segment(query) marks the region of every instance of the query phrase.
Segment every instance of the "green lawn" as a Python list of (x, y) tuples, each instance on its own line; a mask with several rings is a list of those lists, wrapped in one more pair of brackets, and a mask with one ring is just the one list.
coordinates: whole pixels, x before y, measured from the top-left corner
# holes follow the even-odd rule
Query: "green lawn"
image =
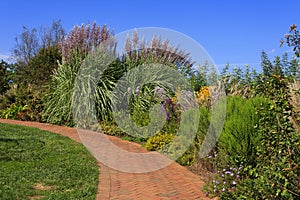
[(0, 200), (10, 199), (57, 199), (95, 199), (98, 181), (98, 169), (96, 161), (84, 146), (75, 142), (70, 139), (53, 133), (32, 128), (15, 125), (9, 125), (0, 123)]

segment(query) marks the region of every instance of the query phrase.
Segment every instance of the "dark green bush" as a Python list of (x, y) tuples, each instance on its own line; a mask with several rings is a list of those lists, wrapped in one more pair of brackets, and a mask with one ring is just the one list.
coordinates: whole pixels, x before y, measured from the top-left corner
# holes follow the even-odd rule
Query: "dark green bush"
[(10, 119), (15, 119), (27, 121), (36, 121), (43, 122), (43, 111), (44, 103), (43, 105), (44, 100), (45, 90), (39, 88), (31, 87), (26, 87), (21, 85), (19, 86), (11, 87), (5, 94), (0, 97), (0, 117)]
[(9, 107), (5, 109), (0, 111), (0, 117), (6, 119), (18, 119), (19, 113), (20, 113), (26, 109), (26, 107), (22, 105), (12, 104), (11, 103), (10, 107)]
[(13, 65), (11, 64), (9, 64), (3, 60), (0, 60), (0, 95), (4, 94), (9, 88), (9, 83), (11, 79), (11, 74), (12, 76), (11, 70), (13, 67)]

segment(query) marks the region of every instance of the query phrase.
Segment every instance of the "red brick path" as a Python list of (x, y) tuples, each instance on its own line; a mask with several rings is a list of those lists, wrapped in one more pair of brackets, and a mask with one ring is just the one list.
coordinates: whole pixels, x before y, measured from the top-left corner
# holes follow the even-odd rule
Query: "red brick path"
[[(192, 173), (185, 168), (175, 163), (173, 163), (162, 169), (147, 173), (127, 173), (118, 171), (108, 167), (99, 162), (98, 164), (100, 172), (97, 196), (96, 200), (104, 200), (108, 199), (115, 200), (133, 200), (138, 199), (145, 200), (168, 199), (180, 199), (184, 200), (193, 199), (208, 199), (201, 190), (201, 187), (205, 184), (201, 181), (200, 177)], [(34, 127), (63, 135), (69, 137), (77, 142), (81, 142), (77, 131), (73, 128), (33, 122), (27, 122), (21, 121), (0, 119), (0, 123), (16, 124)], [(132, 152), (146, 152), (140, 145), (130, 142), (121, 140), (115, 137), (109, 136), (109, 138), (113, 143), (119, 147)]]

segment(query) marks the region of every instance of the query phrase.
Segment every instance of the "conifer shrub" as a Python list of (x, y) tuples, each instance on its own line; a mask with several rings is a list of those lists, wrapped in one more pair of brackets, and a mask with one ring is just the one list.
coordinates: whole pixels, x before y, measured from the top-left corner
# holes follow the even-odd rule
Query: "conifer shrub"
[(256, 165), (257, 146), (258, 146), (263, 135), (255, 129), (258, 125), (260, 119), (257, 113), (257, 109), (265, 108), (268, 104), (268, 100), (262, 97), (255, 97), (248, 99), (244, 98), (241, 96), (227, 96), (226, 118), (222, 132), (215, 147), (207, 157), (200, 160), (202, 166), (208, 166), (207, 171), (211, 172), (208, 178), (208, 183), (205, 188), (208, 196), (220, 196), (227, 200), (224, 195), (230, 194), (230, 191), (233, 191), (246, 175), (248, 169), (247, 166), (252, 166)]
[(244, 162), (251, 162), (256, 153), (255, 149), (261, 138), (261, 136), (255, 128), (259, 120), (256, 110), (257, 108), (262, 107), (266, 103), (264, 99), (260, 97), (256, 97), (249, 99), (242, 98), (241, 96), (232, 96), (227, 98), (226, 118), (223, 130), (218, 141), (218, 145), (217, 146), (219, 155), (227, 156), (226, 162), (234, 162), (234, 160), (239, 159)]

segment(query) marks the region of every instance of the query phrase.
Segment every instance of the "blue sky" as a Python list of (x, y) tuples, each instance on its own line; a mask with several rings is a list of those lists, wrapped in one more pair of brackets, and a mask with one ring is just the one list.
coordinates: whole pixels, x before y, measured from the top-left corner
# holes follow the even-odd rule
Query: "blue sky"
[(144, 27), (161, 27), (175, 30), (187, 35), (195, 40), (206, 49), (219, 68), (228, 62), (234, 66), (244, 66), (244, 64), (249, 64), (253, 67), (258, 67), (260, 62), (260, 53), (264, 49), (272, 59), (276, 55), (281, 55), (290, 49), (286, 47), (282, 48), (279, 47), (279, 42), (289, 30), (289, 26), (294, 23), (300, 26), (300, 16), (299, 12), (300, 4), (300, 0), (292, 0), (288, 1), (278, 0), (274, 1), (268, 0), (237, 1), (231, 0), (224, 1), (208, 0), (190, 0), (180, 1), (172, 0), (116, 1), (92, 1), (88, 0), (84, 1), (65, 1), (61, 0), (43, 1), (31, 1), (11, 0), (1, 2), (0, 23), (1, 30), (0, 45), (0, 55), (10, 55), (14, 45), (14, 38), (22, 32), (22, 27), (37, 28), (44, 25), (50, 25), (53, 20), (61, 19), (64, 26), (68, 32), (74, 25), (96, 21), (99, 24), (107, 24), (116, 34), (129, 29)]

